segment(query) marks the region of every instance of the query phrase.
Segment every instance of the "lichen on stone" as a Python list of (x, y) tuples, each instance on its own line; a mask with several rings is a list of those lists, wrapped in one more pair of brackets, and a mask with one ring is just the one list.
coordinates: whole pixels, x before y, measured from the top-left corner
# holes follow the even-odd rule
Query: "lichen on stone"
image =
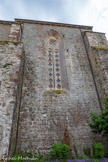
[(64, 94), (68, 93), (64, 90), (58, 89), (54, 89), (52, 90), (47, 90), (47, 92), (50, 92), (58, 94), (63, 94), (64, 92)]
[(0, 42), (7, 43), (12, 43), (16, 45), (21, 43), (22, 44), (24, 43), (20, 41), (8, 40), (0, 40)]
[(14, 50), (14, 47), (9, 48), (12, 50)]
[(108, 50), (108, 47), (100, 46), (94, 46), (93, 48), (101, 50)]

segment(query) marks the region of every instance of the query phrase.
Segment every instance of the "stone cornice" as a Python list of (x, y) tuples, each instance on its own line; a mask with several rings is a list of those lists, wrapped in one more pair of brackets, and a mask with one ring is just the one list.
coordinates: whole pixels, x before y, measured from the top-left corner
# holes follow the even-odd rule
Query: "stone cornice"
[(21, 19), (19, 19), (15, 18), (15, 22), (18, 23), (29, 23), (36, 24), (49, 25), (58, 26), (67, 27), (76, 28), (87, 29), (92, 30), (93, 27), (91, 26), (78, 25), (70, 24), (61, 23), (55, 22), (39, 21), (35, 20)]

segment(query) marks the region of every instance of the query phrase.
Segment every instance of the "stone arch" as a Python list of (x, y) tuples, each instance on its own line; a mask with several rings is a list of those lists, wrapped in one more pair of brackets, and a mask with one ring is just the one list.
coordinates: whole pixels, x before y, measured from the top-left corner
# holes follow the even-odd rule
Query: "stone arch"
[(45, 33), (45, 37), (51, 37), (51, 36), (55, 37), (56, 40), (59, 40), (61, 37), (61, 35), (56, 31), (52, 29), (50, 30)]

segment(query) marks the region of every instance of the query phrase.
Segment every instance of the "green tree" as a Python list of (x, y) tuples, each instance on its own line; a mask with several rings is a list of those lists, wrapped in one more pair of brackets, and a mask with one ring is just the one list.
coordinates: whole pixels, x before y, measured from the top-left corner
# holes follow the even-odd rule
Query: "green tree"
[(96, 114), (92, 112), (91, 115), (92, 123), (89, 123), (90, 128), (91, 126), (92, 132), (97, 133), (102, 133), (103, 136), (107, 136), (108, 138), (108, 97), (107, 97), (104, 102), (105, 106), (105, 109), (103, 110), (101, 114), (97, 115)]

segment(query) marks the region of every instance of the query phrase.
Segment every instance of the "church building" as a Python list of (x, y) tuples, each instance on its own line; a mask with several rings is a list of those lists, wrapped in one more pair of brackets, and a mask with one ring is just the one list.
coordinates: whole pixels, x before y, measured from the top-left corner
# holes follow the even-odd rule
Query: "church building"
[(15, 21), (0, 21), (0, 157), (5, 156), (10, 156), (21, 151), (32, 151), (35, 153), (39, 152), (44, 155), (48, 155), (54, 143), (62, 142), (68, 144), (72, 151), (72, 155), (76, 157), (76, 149), (78, 157), (84, 154), (84, 149), (88, 147), (92, 150), (93, 143), (98, 142), (102, 142), (108, 150), (107, 140), (106, 138), (102, 138), (98, 135), (93, 133), (88, 125), (91, 121), (90, 114), (92, 112), (99, 114), (104, 108), (103, 100), (108, 96), (108, 43), (104, 33), (97, 32), (93, 32), (92, 26), (76, 25), (52, 22), (41, 21), (21, 19), (15, 19)]

